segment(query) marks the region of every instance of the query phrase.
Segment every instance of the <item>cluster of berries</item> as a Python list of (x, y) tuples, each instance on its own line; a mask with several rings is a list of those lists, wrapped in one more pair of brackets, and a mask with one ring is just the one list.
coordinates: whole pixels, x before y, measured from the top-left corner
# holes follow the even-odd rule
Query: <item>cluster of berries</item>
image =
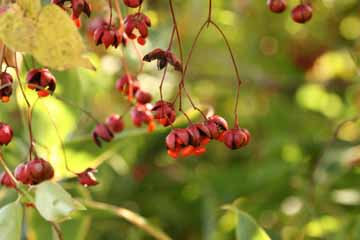
[[(158, 101), (154, 104), (150, 104), (153, 98), (151, 94), (145, 90), (141, 89), (139, 81), (136, 76), (127, 73), (115, 82), (117, 91), (127, 97), (128, 101), (134, 105), (131, 110), (131, 120), (136, 127), (140, 127), (143, 125), (148, 125), (148, 131), (151, 132), (155, 129), (155, 120), (163, 126), (170, 126), (176, 120), (176, 112), (173, 103), (161, 100)], [(155, 49), (144, 56), (143, 60), (149, 62), (156, 60), (158, 61), (158, 68), (162, 69), (169, 64), (173, 66), (175, 70), (182, 71), (182, 64), (172, 52), (159, 49)]]
[[(301, 3), (292, 9), (292, 18), (295, 22), (300, 23), (305, 23), (309, 21), (312, 17), (312, 7), (310, 3)], [(281, 13), (285, 11), (287, 7), (287, 0), (267, 0), (267, 4), (270, 10), (275, 13)]]
[[(16, 180), (26, 185), (35, 185), (50, 179), (54, 176), (54, 170), (50, 163), (42, 158), (37, 157), (25, 163), (22, 163), (15, 168), (14, 175)], [(38, 68), (30, 70), (27, 74), (26, 80), (28, 88), (36, 91), (39, 97), (47, 97), (55, 91), (56, 87), (56, 79), (47, 68)], [(2, 102), (7, 102), (9, 101), (13, 91), (12, 87), (13, 79), (11, 75), (3, 71), (0, 75), (0, 98)], [(85, 186), (92, 186), (98, 184), (93, 174), (97, 170), (89, 168), (84, 171), (79, 173), (75, 173), (80, 183)], [(13, 137), (13, 131), (9, 124), (0, 123), (0, 146), (9, 144)], [(16, 184), (9, 174), (7, 172), (3, 172), (0, 176), (0, 184), (11, 188), (15, 188)], [(124, 126), (117, 123), (117, 116), (110, 116), (107, 121), (107, 126), (109, 126), (112, 132), (120, 131)]]
[(96, 145), (100, 147), (102, 145), (100, 140), (102, 140), (106, 142), (110, 142), (114, 137), (115, 134), (118, 133), (122, 132), (124, 128), (124, 123), (122, 119), (119, 115), (115, 114), (111, 114), (106, 120), (105, 123), (98, 123), (92, 133), (93, 139)]
[(174, 158), (192, 156), (190, 155), (198, 156), (206, 152), (206, 145), (212, 140), (216, 140), (224, 143), (229, 149), (238, 149), (247, 145), (250, 141), (251, 136), (248, 130), (240, 128), (229, 129), (227, 121), (223, 118), (217, 115), (213, 115), (204, 122), (190, 125), (189, 127), (182, 129), (173, 129), (166, 138), (166, 144), (168, 151), (168, 155)]
[[(19, 164), (15, 169), (14, 174), (15, 180), (12, 178), (8, 172), (3, 172), (0, 176), (0, 184), (9, 188), (16, 188), (16, 184), (15, 179), (20, 182), (26, 185), (35, 185), (39, 184), (44, 181), (52, 179), (54, 175), (54, 169), (50, 163), (42, 158), (36, 157), (27, 162)], [(93, 174), (97, 170), (89, 168), (84, 171), (79, 173), (74, 173), (77, 175), (79, 183), (85, 186), (92, 186), (98, 184)], [(8, 145), (12, 141), (13, 135), (13, 131), (10, 125), (4, 123), (0, 123), (0, 146)]]
[[(136, 12), (138, 13), (130, 14), (125, 18), (124, 22), (120, 23), (121, 26), (117, 27), (112, 21), (111, 16), (109, 22), (101, 18), (96, 18), (90, 22), (88, 28), (88, 32), (90, 36), (96, 45), (104, 45), (106, 49), (110, 46), (117, 48), (121, 43), (124, 47), (129, 39), (137, 39), (137, 42), (141, 45), (145, 45), (148, 34), (148, 28), (151, 27), (151, 22), (150, 18), (141, 12)], [(134, 1), (124, 0), (124, 4), (129, 7), (135, 8), (140, 6), (144, 2), (138, 0)]]
[[(41, 158), (35, 157), (35, 158), (25, 163), (22, 163), (16, 167), (14, 175), (16, 179), (24, 184), (29, 185), (35, 185), (47, 180), (51, 179), (54, 175), (54, 170), (49, 162)], [(0, 146), (7, 145), (10, 143), (13, 137), (13, 131), (10, 125), (4, 123), (0, 123)], [(0, 184), (6, 186), (10, 188), (15, 188), (16, 184), (9, 174), (5, 172), (0, 175)]]

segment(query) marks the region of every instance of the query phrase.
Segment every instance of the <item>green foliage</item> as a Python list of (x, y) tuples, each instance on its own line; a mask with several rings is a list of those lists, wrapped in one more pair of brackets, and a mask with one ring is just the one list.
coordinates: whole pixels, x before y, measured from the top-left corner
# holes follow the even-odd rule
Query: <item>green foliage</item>
[(4, 206), (0, 209), (0, 233), (1, 231), (0, 238), (2, 240), (20, 240), (21, 238), (21, 231), (23, 219), (23, 207), (19, 201), (18, 201), (11, 203)]
[(78, 202), (72, 198), (70, 194), (65, 191), (59, 184), (53, 182), (47, 181), (36, 186), (35, 191), (35, 205), (41, 216), (48, 221), (55, 222), (61, 222), (69, 218), (71, 213), (78, 210), (85, 210), (85, 208)]
[[(121, 207), (143, 216), (144, 222), (163, 231), (173, 239), (234, 240), (237, 232), (240, 240), (250, 238), (258, 231), (263, 239), (282, 240), (304, 239), (351, 240), (360, 239), (360, 197), (358, 184), (360, 180), (359, 158), (360, 126), (359, 121), (350, 122), (342, 127), (337, 138), (326, 148), (340, 122), (358, 115), (360, 108), (360, 78), (351, 56), (357, 60), (360, 35), (354, 24), (360, 22), (357, 1), (314, 1), (314, 19), (306, 25), (298, 25), (292, 22), (288, 12), (278, 15), (269, 12), (264, 1), (213, 0), (213, 20), (223, 28), (233, 47), (243, 81), (239, 109), (240, 126), (251, 129), (252, 143), (242, 151), (229, 151), (220, 143), (211, 143), (205, 156), (175, 161), (167, 156), (163, 140), (170, 129), (158, 128), (154, 134), (148, 134), (144, 128), (134, 129), (130, 120), (125, 120), (126, 130), (100, 150), (93, 144), (90, 133), (96, 124), (74, 107), (54, 97), (40, 100), (35, 107), (32, 125), (39, 155), (48, 158), (56, 168), (56, 179), (74, 197)], [(79, 34), (68, 15), (60, 9), (43, 4), (42, 9), (24, 0), (12, 6), (9, 12), (0, 17), (0, 38), (13, 48), (26, 53), (25, 60), (32, 68), (43, 64), (56, 69), (66, 69), (82, 63), (85, 47)], [(88, 47), (96, 53), (90, 56), (97, 70), (75, 69), (55, 73), (58, 80), (56, 94), (89, 111), (102, 122), (111, 113), (123, 113), (128, 105), (114, 88), (115, 81), (123, 74), (119, 51), (111, 48), (106, 52), (101, 47), (93, 48), (89, 40)], [(213, 106), (215, 112), (226, 117), (231, 125), (235, 90), (234, 74), (221, 36), (210, 26), (200, 38), (188, 70), (186, 85), (196, 103)], [(60, 224), (66, 239), (86, 240), (109, 239), (144, 240), (151, 239), (143, 230), (111, 213), (90, 208), (86, 211), (75, 211), (70, 220)], [(3, 150), (11, 169), (25, 159), (28, 153), (28, 133), (23, 121), (26, 107), (23, 101), (18, 97), (0, 109), (0, 119), (14, 126), (15, 140)], [(174, 2), (184, 46), (184, 54), (188, 53), (196, 32), (207, 15), (207, 1), (185, 0)], [(167, 48), (172, 28), (166, 1), (145, 1), (144, 9), (153, 19), (148, 45), (140, 49), (143, 54), (156, 47)], [(48, 220), (68, 219), (70, 209), (77, 209), (77, 204), (57, 185), (46, 183), (44, 193), (39, 195), (47, 204), (37, 203)], [(86, 167), (98, 167), (97, 177), (101, 184), (91, 189), (82, 188), (65, 168), (61, 142), (63, 140), (70, 169), (81, 172)], [(33, 210), (27, 209), (28, 234), (35, 239), (50, 239), (53, 233), (52, 226)], [(151, 92), (157, 101), (161, 75), (154, 64), (145, 63), (144, 71), (139, 77), (142, 87)], [(165, 81), (165, 99), (170, 100), (175, 96), (179, 75), (170, 71)], [(245, 213), (239, 211), (238, 215), (220, 210), (222, 206), (239, 198)], [(138, 60), (131, 44), (123, 52), (130, 59), (128, 68), (133, 72), (137, 71)], [(15, 198), (14, 192), (0, 189), (0, 205), (4, 206)], [(79, 47), (71, 61), (60, 53), (65, 48)], [(62, 201), (55, 205), (48, 192), (54, 191)], [(189, 111), (193, 123), (202, 119), (193, 111)], [(102, 8), (106, 1), (93, 0), (94, 6)], [(35, 102), (36, 94), (26, 90), (31, 102)], [(34, 43), (37, 37), (44, 48), (39, 50)], [(184, 127), (187, 121), (179, 121), (175, 127)], [(192, 108), (184, 97), (184, 109)], [(31, 63), (30, 53), (35, 56), (34, 67)], [(293, 7), (298, 1), (289, 1), (289, 8)], [(51, 58), (47, 58), (51, 48), (55, 50)], [(37, 30), (38, 18), (43, 18), (42, 23)], [(80, 30), (81, 35), (86, 39), (86, 31)], [(59, 137), (51, 119), (59, 130)], [(69, 47), (68, 39), (75, 41)], [(83, 26), (88, 24), (85, 16)], [(58, 22), (65, 23), (61, 29)], [(174, 52), (178, 50), (174, 41)], [(102, 10), (95, 15), (104, 14)]]
[(251, 216), (244, 212), (238, 209), (234, 210), (235, 211), (237, 215), (236, 240), (271, 240), (270, 238), (262, 228), (258, 226), (256, 222)]

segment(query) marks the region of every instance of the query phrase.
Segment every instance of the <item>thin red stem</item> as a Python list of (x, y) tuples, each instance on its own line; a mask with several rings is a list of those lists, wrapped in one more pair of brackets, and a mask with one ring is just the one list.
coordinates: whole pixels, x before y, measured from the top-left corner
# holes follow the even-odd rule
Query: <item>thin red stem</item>
[[(190, 103), (195, 110), (199, 111), (202, 116), (206, 119), (207, 119), (205, 114), (195, 105), (190, 95), (186, 89), (185, 84), (185, 77), (188, 66), (188, 62), (190, 61), (194, 48), (202, 30), (205, 26), (205, 23), (204, 25), (200, 30), (196, 37), (192, 47), (190, 51), (185, 65), (182, 73), (181, 80), (178, 87), (178, 92), (177, 96), (174, 101), (175, 102), (179, 96), (179, 110), (182, 110), (182, 90), (183, 88)], [(174, 10), (172, 0), (169, 0), (169, 5), (171, 14), (173, 21), (173, 23), (175, 30), (178, 42), (180, 55), (181, 62), (184, 63), (183, 55), (183, 51), (180, 34), (178, 27)]]
[(138, 48), (135, 42), (133, 41), (135, 40), (131, 40), (131, 43), (136, 53), (140, 63), (139, 70), (137, 71), (137, 75), (142, 72), (144, 67), (144, 63), (142, 54)]
[(27, 122), (29, 133), (29, 140), (30, 144), (29, 149), (29, 159), (31, 159), (33, 150), (34, 150), (33, 140), (32, 123), (31, 125), (32, 114), (31, 105), (25, 93), (21, 80), (20, 81), (19, 67), (18, 65), (16, 52), (14, 53), (15, 65), (15, 70), (18, 83), (23, 97), (26, 103), (27, 107), (27, 113), (28, 117)]
[(230, 54), (231, 58), (234, 68), (236, 74), (237, 82), (237, 88), (234, 113), (235, 118), (235, 122), (234, 125), (236, 129), (238, 126), (238, 108), (240, 91), (240, 87), (242, 83), (242, 80), (241, 80), (238, 68), (232, 49), (228, 40), (225, 34), (222, 30), (217, 24), (212, 21), (209, 22), (218, 30), (224, 40)]
[(108, 0), (110, 14), (109, 25), (109, 29), (111, 27), (112, 21), (112, 0)]

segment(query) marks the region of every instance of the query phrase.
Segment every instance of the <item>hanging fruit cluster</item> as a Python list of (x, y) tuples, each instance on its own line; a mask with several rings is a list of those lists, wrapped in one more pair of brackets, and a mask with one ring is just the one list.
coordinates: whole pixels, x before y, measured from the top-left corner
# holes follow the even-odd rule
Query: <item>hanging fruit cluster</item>
[[(291, 14), (293, 20), (298, 23), (305, 23), (311, 20), (313, 10), (310, 2), (308, 2), (301, 0), (299, 4), (292, 9)], [(270, 10), (271, 11), (275, 13), (281, 13), (285, 11), (287, 7), (287, 0), (267, 0), (267, 4)]]
[[(194, 40), (192, 48), (184, 62), (182, 42), (176, 19), (172, 0), (168, 1), (173, 24), (169, 43), (166, 49), (156, 48), (143, 56), (137, 45), (146, 45), (152, 20), (142, 10), (144, 0), (124, 0), (118, 1), (108, 0), (108, 17), (97, 17), (89, 22), (87, 32), (90, 40), (97, 46), (102, 46), (106, 49), (111, 47), (118, 48), (121, 52), (130, 47), (129, 42), (139, 57), (139, 69), (135, 71), (130, 69), (125, 55), (121, 54), (120, 60), (123, 66), (122, 73), (114, 85), (117, 92), (122, 95), (129, 105), (129, 109), (120, 114), (109, 114), (108, 118), (101, 122), (89, 112), (78, 106), (78, 108), (87, 114), (96, 123), (92, 133), (92, 137), (95, 144), (100, 147), (107, 142), (111, 142), (117, 134), (121, 134), (125, 127), (124, 120), (125, 115), (129, 113), (132, 122), (135, 127), (147, 127), (148, 132), (154, 131), (157, 125), (170, 128), (168, 135), (164, 141), (168, 155), (173, 158), (196, 156), (204, 154), (210, 141), (222, 142), (228, 149), (239, 149), (249, 144), (251, 137), (249, 131), (238, 126), (238, 115), (239, 90), (241, 83), (237, 66), (234, 55), (224, 32), (212, 19), (212, 8), (210, 0), (208, 17), (199, 30), (198, 36), (205, 30), (205, 26), (211, 26), (215, 28), (223, 39), (231, 57), (235, 73), (237, 89), (234, 110), (234, 127), (229, 127), (229, 122), (219, 115), (208, 115), (195, 105), (186, 87), (186, 75), (198, 38)], [(37, 153), (36, 145), (31, 126), (33, 106), (28, 99), (19, 74), (20, 70), (17, 63), (15, 53), (15, 67), (7, 64), (5, 59), (6, 69), (0, 73), (0, 100), (4, 103), (9, 102), (13, 92), (13, 76), (6, 72), (9, 67), (15, 68), (16, 76), (22, 95), (27, 105), (29, 134), (29, 149), (27, 161), (19, 164), (12, 173), (8, 168), (0, 177), (0, 184), (12, 188), (17, 188), (19, 182), (26, 186), (37, 185), (52, 178), (56, 172), (51, 163)], [(36, 92), (39, 99), (49, 97), (55, 97), (74, 107), (77, 107), (56, 95), (57, 79), (46, 66), (29, 69), (26, 65), (27, 74), (25, 84), (27, 88)], [(164, 72), (159, 89), (159, 99), (157, 99), (142, 87), (139, 77), (145, 63), (156, 61), (158, 70)], [(52, 0), (51, 3), (60, 7), (64, 12), (69, 12), (74, 23), (77, 27), (81, 26), (81, 15), (89, 16), (93, 14), (91, 6), (87, 0)], [(166, 100), (163, 96), (163, 84), (166, 79), (166, 75), (169, 70), (175, 71), (179, 78), (177, 93), (173, 100)], [(89, 167), (80, 172), (75, 172), (71, 170), (65, 157), (65, 165), (68, 171), (78, 178), (79, 183), (85, 186), (93, 186), (99, 184), (94, 175), (96, 169)], [(13, 133), (11, 126), (5, 123), (0, 123), (0, 146), (6, 146), (12, 141)], [(195, 111), (199, 112), (203, 120), (194, 124), (183, 108), (183, 99), (187, 99)], [(282, 12), (286, 6), (286, 1), (269, 1), (269, 7), (275, 12)], [(188, 121), (188, 126), (184, 128), (173, 127), (178, 116), (183, 114)], [(127, 16), (122, 17), (123, 7), (129, 8)], [(178, 44), (179, 54), (173, 51), (174, 42)], [(136, 12), (132, 12), (133, 7)]]

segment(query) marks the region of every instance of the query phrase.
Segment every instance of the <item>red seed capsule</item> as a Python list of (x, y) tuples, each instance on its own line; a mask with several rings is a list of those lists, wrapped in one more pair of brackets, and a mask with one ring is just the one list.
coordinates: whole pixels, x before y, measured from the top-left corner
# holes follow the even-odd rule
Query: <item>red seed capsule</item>
[(14, 172), (14, 175), (16, 179), (24, 184), (31, 184), (31, 176), (30, 176), (28, 171), (27, 164), (25, 163), (20, 163), (16, 168)]
[(172, 103), (159, 100), (161, 101), (156, 102), (154, 106), (151, 111), (152, 111), (154, 115), (154, 119), (156, 119), (161, 125), (165, 126), (165, 127), (170, 125), (175, 122), (176, 118), (176, 112), (174, 107)]
[(101, 143), (100, 139), (106, 142), (110, 142), (113, 138), (114, 136), (113, 134), (107, 125), (103, 124), (98, 124), (95, 129), (94, 129), (92, 134), (93, 136), (93, 140), (97, 146), (101, 147)]
[(286, 0), (268, 0), (267, 3), (268, 6), (271, 11), (275, 13), (281, 13), (286, 10), (287, 4)]
[(93, 38), (95, 42), (96, 45), (104, 44), (104, 45), (106, 49), (110, 46), (112, 45), (113, 47), (117, 48), (119, 44), (122, 44), (122, 35), (120, 31), (112, 24), (105, 22), (101, 22), (103, 23), (98, 26), (97, 26), (93, 33)]
[(91, 168), (87, 168), (86, 170), (82, 172), (77, 174), (79, 183), (85, 187), (94, 186), (98, 184), (98, 182), (95, 176), (93, 175), (98, 171), (95, 169)]
[(143, 58), (144, 61), (150, 62), (154, 60), (157, 60), (157, 65), (159, 70), (163, 69), (164, 68), (169, 64), (173, 66), (176, 71), (178, 71), (182, 72), (182, 68), (183, 69), (181, 61), (177, 58), (175, 54), (168, 50), (166, 50), (166, 51), (159, 48), (152, 50), (150, 53), (146, 54)]
[(111, 132), (115, 133), (119, 133), (119, 132), (123, 131), (124, 127), (124, 123), (122, 119), (119, 115), (115, 114), (113, 114), (106, 119), (106, 124), (111, 131)]
[(147, 124), (148, 126), (148, 132), (151, 132), (155, 130), (155, 125), (153, 120), (154, 118), (151, 111), (150, 111), (152, 107), (151, 104), (144, 104), (146, 105), (140, 104), (138, 104), (132, 108), (131, 113), (131, 119), (133, 123), (136, 127), (140, 127), (144, 124)]
[(16, 186), (16, 184), (11, 177), (7, 172), (3, 172), (0, 176), (0, 184), (8, 188), (15, 188)]
[(235, 150), (247, 145), (249, 142), (251, 137), (249, 132), (248, 131), (248, 130), (240, 128), (241, 129), (233, 129), (225, 131), (223, 138), (224, 144), (229, 148)]
[(137, 102), (137, 103), (144, 104), (150, 103), (152, 99), (152, 95), (148, 92), (142, 90), (138, 90), (140, 91), (137, 91), (135, 95)]
[[(125, 19), (124, 24), (125, 28), (125, 32), (130, 39), (138, 39), (138, 43), (142, 45), (146, 44), (146, 39), (148, 36), (148, 28), (151, 27), (151, 21), (149, 17), (144, 14), (140, 12), (137, 13), (128, 15)], [(134, 29), (135, 31), (136, 29), (139, 34), (138, 36), (136, 35)]]
[(45, 68), (41, 68), (37, 69), (33, 69), (27, 73), (27, 84), (28, 88), (33, 89), (37, 91), (39, 97), (45, 97), (54, 92), (56, 88), (56, 81), (55, 77), (51, 74), (49, 70)]
[(123, 0), (125, 5), (128, 7), (132, 8), (136, 8), (140, 6), (142, 4), (143, 0)]
[(0, 122), (0, 146), (3, 145), (7, 145), (11, 142), (13, 135), (13, 131), (10, 125), (3, 123)]
[(307, 4), (301, 4), (297, 6), (292, 10), (292, 17), (295, 22), (300, 23), (305, 23), (309, 21), (312, 17), (312, 9), (311, 5)]
[(12, 96), (13, 89), (12, 87), (13, 79), (11, 75), (5, 72), (1, 72), (0, 75), (0, 100), (4, 103), (8, 102), (10, 99), (11, 94)]
[(29, 175), (30, 180), (31, 178), (31, 184), (34, 185), (38, 184), (44, 181), (49, 180), (54, 176), (54, 170), (50, 163), (49, 162), (45, 160), (40, 158), (37, 158), (32, 160), (27, 163), (27, 172)]
[(121, 93), (128, 97), (129, 100), (132, 100), (137, 91), (140, 89), (139, 82), (135, 76), (128, 74), (126, 74), (121, 77), (121, 78), (117, 80), (116, 85), (116, 89)]

